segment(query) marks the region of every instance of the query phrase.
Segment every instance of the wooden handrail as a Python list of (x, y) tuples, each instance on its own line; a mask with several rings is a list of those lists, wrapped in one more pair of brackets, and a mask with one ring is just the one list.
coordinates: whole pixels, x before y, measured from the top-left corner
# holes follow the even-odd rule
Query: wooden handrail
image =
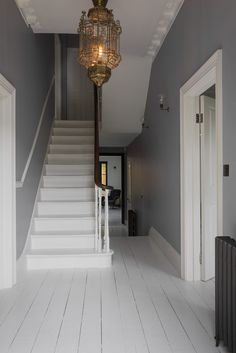
[(99, 126), (101, 119), (102, 109), (101, 88), (96, 86), (94, 83), (94, 114), (95, 118), (94, 133), (94, 181), (96, 186), (104, 190), (113, 190), (113, 187), (102, 184), (101, 181), (100, 165), (99, 160), (99, 150), (100, 146), (99, 141)]

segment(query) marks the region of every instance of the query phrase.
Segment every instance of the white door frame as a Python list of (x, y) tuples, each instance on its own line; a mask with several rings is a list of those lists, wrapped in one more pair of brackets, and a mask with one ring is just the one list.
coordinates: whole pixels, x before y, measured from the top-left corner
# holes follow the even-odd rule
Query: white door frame
[(193, 143), (194, 139), (196, 107), (196, 97), (200, 95), (210, 87), (216, 83), (216, 124), (217, 168), (217, 234), (221, 236), (223, 228), (223, 177), (222, 173), (223, 159), (223, 129), (222, 118), (223, 114), (222, 93), (222, 50), (217, 50), (215, 54), (180, 88), (180, 137), (181, 181), (181, 274), (182, 278), (189, 281), (196, 280), (200, 280), (201, 276), (200, 260), (199, 221), (199, 207), (200, 209), (199, 190), (195, 169), (195, 167), (198, 157)]
[(16, 196), (16, 183), (15, 166), (16, 162), (15, 151), (15, 100), (16, 94), (15, 89), (0, 73), (0, 219), (0, 289), (12, 287), (15, 283), (16, 279)]

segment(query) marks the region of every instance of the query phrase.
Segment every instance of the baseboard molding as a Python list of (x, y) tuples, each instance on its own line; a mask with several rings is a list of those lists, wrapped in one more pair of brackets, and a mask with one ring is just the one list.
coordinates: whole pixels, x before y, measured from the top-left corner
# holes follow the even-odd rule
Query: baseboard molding
[(22, 175), (21, 180), (17, 181), (16, 182), (16, 188), (21, 188), (24, 186), (24, 182), (33, 156), (36, 145), (39, 135), (41, 127), (45, 113), (50, 95), (54, 85), (55, 80), (55, 76), (53, 76), (46, 98), (44, 102), (41, 114), (38, 125), (36, 131), (32, 146), (26, 163), (23, 174)]
[(179, 253), (173, 248), (157, 230), (153, 227), (151, 227), (149, 231), (149, 235), (156, 243), (160, 249), (165, 255), (169, 261), (177, 271), (180, 276), (181, 274), (181, 257)]

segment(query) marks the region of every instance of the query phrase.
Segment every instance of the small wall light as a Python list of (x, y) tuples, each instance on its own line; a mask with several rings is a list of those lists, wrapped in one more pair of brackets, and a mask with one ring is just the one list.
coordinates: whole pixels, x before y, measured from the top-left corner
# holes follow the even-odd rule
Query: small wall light
[(150, 127), (147, 125), (146, 124), (144, 115), (141, 119), (141, 123), (142, 129), (146, 128), (147, 129)]
[(162, 111), (166, 111), (169, 112), (170, 110), (170, 109), (166, 102), (167, 99), (166, 98), (163, 94), (160, 94), (159, 97), (160, 110)]

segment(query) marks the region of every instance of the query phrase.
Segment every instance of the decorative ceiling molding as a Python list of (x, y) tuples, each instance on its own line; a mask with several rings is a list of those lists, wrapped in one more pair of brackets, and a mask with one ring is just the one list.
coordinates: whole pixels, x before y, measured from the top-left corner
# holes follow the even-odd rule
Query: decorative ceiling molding
[(166, 3), (162, 18), (159, 22), (154, 33), (149, 48), (148, 46), (147, 55), (151, 57), (153, 62), (157, 55), (162, 45), (178, 14), (178, 13), (182, 6), (184, 2), (184, 0), (170, 0)]
[(31, 27), (33, 31), (39, 31), (42, 27), (38, 19), (34, 9), (32, 6), (31, 0), (15, 0), (18, 7), (27, 25)]

